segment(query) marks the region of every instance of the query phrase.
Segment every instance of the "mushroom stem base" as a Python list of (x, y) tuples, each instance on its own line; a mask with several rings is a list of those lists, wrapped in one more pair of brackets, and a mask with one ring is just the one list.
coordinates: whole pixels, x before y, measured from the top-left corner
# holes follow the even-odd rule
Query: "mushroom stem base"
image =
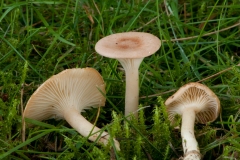
[[(107, 145), (109, 141), (110, 137), (110, 135), (106, 132), (97, 127), (92, 124), (87, 120), (75, 109), (69, 109), (68, 107), (68, 111), (64, 113), (64, 117), (67, 122), (77, 131), (83, 136), (85, 137), (89, 137), (87, 138), (92, 141), (96, 141), (105, 145)], [(114, 144), (117, 150), (120, 150), (120, 146), (118, 141), (114, 139), (113, 138)]]
[(183, 111), (182, 116), (182, 122), (181, 131), (182, 141), (183, 149), (185, 154), (189, 152), (190, 151), (194, 151), (194, 150), (199, 152), (198, 143), (196, 140), (194, 132), (195, 115), (195, 111), (189, 108), (187, 108)]
[(183, 160), (201, 160), (201, 156), (202, 157), (199, 151), (192, 150), (192, 151), (187, 152), (184, 156)]

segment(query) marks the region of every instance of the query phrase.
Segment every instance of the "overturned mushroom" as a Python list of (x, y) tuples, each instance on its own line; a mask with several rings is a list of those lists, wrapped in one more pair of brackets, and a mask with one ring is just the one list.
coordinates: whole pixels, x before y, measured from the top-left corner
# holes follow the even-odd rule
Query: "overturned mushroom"
[(167, 113), (168, 111), (170, 121), (174, 121), (175, 114), (182, 115), (182, 121), (181, 130), (182, 142), (184, 154), (184, 160), (196, 160), (201, 159), (201, 155), (198, 146), (194, 133), (194, 122), (198, 122), (203, 124), (214, 121), (218, 116), (220, 111), (220, 102), (217, 96), (206, 86), (202, 84), (193, 82), (187, 84), (183, 86), (173, 95), (166, 100), (165, 104), (167, 107)]
[(139, 101), (139, 75), (138, 70), (143, 58), (151, 55), (157, 51), (161, 45), (160, 39), (155, 36), (151, 34), (142, 32), (126, 32), (124, 33), (119, 33), (110, 35), (101, 39), (96, 43), (95, 50), (100, 54), (107, 57), (117, 59), (122, 65), (125, 71), (126, 75), (126, 84), (125, 107), (125, 117), (131, 114), (134, 114), (136, 118), (139, 114), (137, 113)]
[[(93, 107), (99, 107), (105, 105), (105, 98), (103, 94), (105, 94), (105, 85), (103, 80), (101, 76), (95, 69), (91, 68), (85, 68), (83, 69), (68, 69), (58, 74), (53, 76), (41, 85), (33, 94), (28, 101), (26, 107), (24, 111), (23, 116), (31, 119), (39, 120), (39, 121), (53, 118), (58, 119), (64, 119), (77, 131), (84, 137), (88, 137), (90, 141), (95, 141), (99, 138), (98, 142), (104, 144), (104, 145), (108, 144), (110, 136), (107, 132), (101, 132), (99, 128), (95, 126), (85, 119), (80, 113), (85, 109)], [(114, 140), (115, 146), (118, 150), (120, 149), (118, 141)]]

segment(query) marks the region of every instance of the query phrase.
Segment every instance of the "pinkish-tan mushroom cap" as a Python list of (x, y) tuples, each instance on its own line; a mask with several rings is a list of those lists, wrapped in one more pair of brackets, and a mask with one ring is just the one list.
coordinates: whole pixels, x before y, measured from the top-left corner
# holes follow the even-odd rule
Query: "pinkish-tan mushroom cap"
[(58, 74), (53, 76), (43, 83), (33, 94), (28, 101), (26, 107), (24, 111), (23, 117), (25, 117), (41, 121), (42, 120), (50, 119), (51, 118), (62, 119), (65, 111), (69, 108), (74, 107), (79, 113), (85, 109), (92, 107), (97, 107), (104, 106), (106, 100), (104, 96), (105, 92), (105, 85), (103, 79), (99, 73), (95, 69), (91, 68), (85, 68), (81, 69), (77, 68), (75, 69), (69, 69), (65, 70)]
[(194, 109), (194, 110), (196, 114), (196, 122), (203, 123), (201, 124), (206, 124), (207, 122), (211, 122), (215, 120), (218, 116), (220, 112), (220, 102), (218, 98), (215, 94), (215, 93), (211, 91), (208, 87), (202, 84), (194, 82), (187, 84), (183, 86), (174, 94), (165, 101), (165, 105), (167, 106), (167, 110), (169, 114), (169, 117), (170, 121), (173, 121), (176, 114), (181, 115), (182, 115), (183, 110), (187, 109), (188, 108)]
[(143, 58), (153, 54), (154, 53), (160, 48), (161, 44), (161, 42), (158, 37), (155, 36), (151, 34), (143, 32), (125, 32), (123, 33), (118, 33), (107, 36), (101, 39), (96, 43), (95, 50), (100, 54), (106, 57), (119, 59), (118, 58), (124, 59), (125, 58), (133, 58), (131, 59), (138, 58)]

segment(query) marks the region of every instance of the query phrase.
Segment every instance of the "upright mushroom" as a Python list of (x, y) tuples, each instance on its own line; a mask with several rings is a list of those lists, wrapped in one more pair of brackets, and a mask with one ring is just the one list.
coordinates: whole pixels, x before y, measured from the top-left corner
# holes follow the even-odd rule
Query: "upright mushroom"
[(196, 160), (201, 159), (200, 151), (194, 133), (194, 122), (198, 122), (203, 124), (214, 121), (218, 116), (220, 111), (220, 102), (217, 96), (206, 86), (199, 83), (193, 82), (187, 84), (183, 86), (173, 95), (166, 100), (165, 104), (167, 108), (167, 113), (168, 111), (170, 121), (174, 121), (175, 114), (182, 115), (182, 121), (181, 130), (182, 142), (184, 154), (184, 160)]
[[(39, 120), (39, 121), (53, 118), (58, 119), (64, 119), (75, 129), (84, 137), (88, 137), (90, 141), (95, 141), (99, 138), (99, 142), (105, 145), (108, 143), (110, 137), (107, 132), (101, 132), (99, 128), (95, 126), (85, 119), (80, 113), (85, 109), (92, 107), (99, 107), (105, 105), (105, 98), (103, 94), (105, 94), (105, 85), (103, 80), (101, 76), (95, 69), (91, 68), (86, 68), (80, 69), (68, 69), (58, 74), (53, 76), (42, 84), (33, 94), (28, 101), (26, 107), (24, 111), (23, 116), (31, 119)], [(115, 146), (118, 150), (120, 149), (118, 141), (114, 140)]]
[(100, 54), (107, 57), (117, 59), (122, 65), (125, 71), (126, 75), (126, 83), (125, 106), (125, 117), (132, 113), (136, 117), (138, 116), (137, 109), (138, 111), (139, 97), (139, 75), (138, 70), (143, 58), (153, 54), (160, 48), (161, 44), (160, 39), (155, 36), (151, 34), (142, 32), (127, 32), (123, 33), (119, 33), (110, 35), (101, 39), (96, 43), (95, 50)]

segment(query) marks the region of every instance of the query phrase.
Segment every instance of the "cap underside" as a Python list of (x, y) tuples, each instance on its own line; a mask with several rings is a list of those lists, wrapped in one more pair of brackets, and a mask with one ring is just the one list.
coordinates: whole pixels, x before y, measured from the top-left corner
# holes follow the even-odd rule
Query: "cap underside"
[(78, 68), (79, 69), (68, 69), (58, 74), (51, 77), (38, 88), (33, 94), (28, 101), (23, 115), (25, 117), (38, 120), (41, 120), (53, 118), (59, 119), (63, 118), (63, 112), (67, 111), (68, 107), (73, 107), (80, 112), (84, 109), (91, 107), (95, 107), (104, 106), (105, 102), (105, 98), (103, 94), (105, 94), (105, 85), (103, 80), (101, 76), (95, 69), (91, 68), (86, 68), (82, 69)]
[(208, 122), (214, 121), (218, 116), (220, 111), (220, 102), (217, 96), (206, 86), (202, 84), (194, 82), (187, 84), (182, 87), (173, 95), (166, 100), (165, 105), (167, 106), (167, 110), (169, 114), (169, 118), (172, 122), (173, 121), (176, 114), (177, 114), (181, 115), (184, 110), (189, 108), (194, 110), (196, 114), (196, 122), (198, 122), (204, 124)]

